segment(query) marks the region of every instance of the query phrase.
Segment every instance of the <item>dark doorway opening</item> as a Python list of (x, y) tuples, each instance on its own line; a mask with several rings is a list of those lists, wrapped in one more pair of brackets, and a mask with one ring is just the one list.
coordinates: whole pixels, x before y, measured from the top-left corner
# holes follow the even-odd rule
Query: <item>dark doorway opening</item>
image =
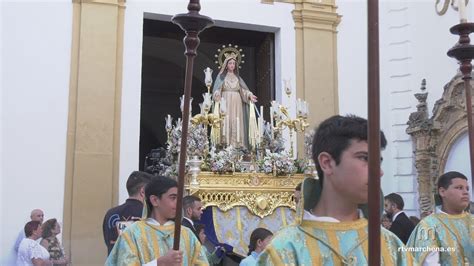
[[(184, 94), (185, 61), (183, 39), (185, 34), (179, 27), (170, 22), (150, 19), (144, 19), (143, 36), (142, 73), (141, 96), (139, 159), (139, 169), (143, 170), (146, 155), (152, 150), (166, 145), (167, 135), (165, 128), (165, 118), (168, 113), (176, 120), (181, 115), (179, 98)], [(204, 75), (203, 70), (207, 67), (213, 69), (213, 81), (219, 72), (215, 56), (218, 49), (227, 44), (238, 45), (245, 55), (245, 63), (241, 65), (240, 74), (250, 89), (259, 98), (257, 106), (262, 105), (269, 107), (271, 101), (275, 99), (274, 42), (274, 33), (219, 27), (214, 27), (206, 30), (200, 34), (200, 44), (198, 48), (198, 54), (194, 61), (194, 66), (192, 86), (192, 110), (193, 114), (199, 113), (199, 105), (203, 100), (202, 94), (207, 91), (204, 81)], [(268, 121), (268, 107), (265, 116)]]

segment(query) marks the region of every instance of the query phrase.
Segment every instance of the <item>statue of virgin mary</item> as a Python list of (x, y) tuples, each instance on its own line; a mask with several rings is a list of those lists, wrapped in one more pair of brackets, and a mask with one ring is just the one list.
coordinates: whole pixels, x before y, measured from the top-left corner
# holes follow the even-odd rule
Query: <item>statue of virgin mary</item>
[(248, 140), (249, 103), (257, 101), (257, 97), (251, 92), (243, 80), (239, 75), (238, 68), (238, 64), (235, 56), (229, 55), (224, 61), (214, 83), (213, 90), (213, 99), (218, 102), (223, 98), (225, 99), (226, 115), (221, 132), (221, 143), (237, 147), (241, 146), (248, 147), (249, 140)]

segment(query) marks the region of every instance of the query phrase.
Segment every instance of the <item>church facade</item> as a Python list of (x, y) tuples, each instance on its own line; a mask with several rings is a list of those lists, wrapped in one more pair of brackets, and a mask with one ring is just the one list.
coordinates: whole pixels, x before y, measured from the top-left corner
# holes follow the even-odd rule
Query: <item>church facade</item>
[[(31, 2), (5, 0), (0, 2), (2, 63), (1, 68), (0, 148), (1, 192), (0, 202), (2, 216), (0, 265), (11, 261), (13, 243), (33, 208), (44, 209), (46, 219), (55, 218), (63, 222), (62, 241), (76, 265), (101, 265), (105, 261), (106, 249), (102, 238), (101, 223), (106, 210), (128, 198), (124, 185), (130, 172), (139, 168), (140, 112), (144, 46), (144, 20), (167, 22), (173, 15), (186, 12), (186, 0), (62, 0)], [(349, 113), (367, 117), (367, 9), (365, 1), (339, 0), (273, 0), (211, 1), (202, 0), (201, 14), (213, 17), (216, 27), (271, 33), (274, 37), (274, 98), (287, 106), (292, 106), (299, 97), (309, 103), (311, 128), (329, 115)], [(434, 1), (380, 1), (381, 124), (389, 143), (384, 153), (382, 187), (385, 194), (396, 192), (404, 197), (406, 211), (411, 215), (420, 216), (418, 185), (414, 141), (406, 132), (408, 119), (418, 104), (414, 94), (419, 92), (422, 79), (426, 79), (428, 95), (427, 102), (429, 113), (435, 102), (443, 97), (444, 86), (454, 79), (458, 68), (455, 60), (447, 57), (446, 52), (457, 42), (457, 38), (449, 33), (449, 28), (459, 22), (457, 13), (450, 9), (443, 16), (437, 15)], [(458, 169), (468, 176), (467, 135), (462, 127), (448, 150), (442, 169)], [(288, 98), (283, 91), (283, 79), (290, 80), (294, 93)], [(302, 137), (295, 139), (295, 148), (302, 151)], [(160, 49), (160, 42), (151, 42), (155, 49)], [(184, 65), (185, 57), (181, 53), (179, 58)], [(472, 17), (470, 4), (467, 13)], [(290, 108), (293, 115), (297, 108)], [(197, 74), (196, 79), (205, 79)]]

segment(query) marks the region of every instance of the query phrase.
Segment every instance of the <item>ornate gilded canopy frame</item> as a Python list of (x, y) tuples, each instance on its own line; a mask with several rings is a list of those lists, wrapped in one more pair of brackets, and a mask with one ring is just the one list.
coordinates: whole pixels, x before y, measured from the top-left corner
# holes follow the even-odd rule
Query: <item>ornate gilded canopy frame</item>
[(437, 179), (444, 171), (451, 147), (460, 136), (467, 132), (467, 119), (465, 93), (463, 81), (458, 73), (450, 82), (445, 85), (442, 97), (435, 103), (431, 117), (429, 117), (426, 101), (428, 93), (424, 91), (426, 83), (424, 79), (422, 83), (422, 93), (414, 94), (418, 100), (417, 111), (410, 115), (406, 132), (411, 135), (414, 143), (415, 164), (418, 174), (417, 180), (418, 184), (420, 214), (422, 218), (433, 212), (435, 203), (434, 196), (437, 192), (435, 186)]
[[(288, 207), (296, 211), (294, 196), (295, 187), (305, 178), (302, 174), (297, 174), (289, 176), (275, 176), (259, 173), (240, 173), (218, 174), (210, 172), (202, 172), (197, 178), (198, 186), (186, 185), (186, 189), (190, 194), (198, 196), (202, 199), (204, 208), (208, 206), (216, 206), (223, 211), (227, 211), (237, 206), (244, 206), (249, 209), (251, 213), (262, 218), (272, 213), (277, 207)], [(184, 184), (190, 184), (189, 179)]]

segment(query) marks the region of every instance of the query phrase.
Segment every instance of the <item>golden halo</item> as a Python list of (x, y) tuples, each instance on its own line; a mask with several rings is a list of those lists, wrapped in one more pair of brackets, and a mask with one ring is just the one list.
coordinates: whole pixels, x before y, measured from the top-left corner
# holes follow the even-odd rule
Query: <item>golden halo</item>
[(215, 62), (219, 67), (220, 70), (222, 66), (222, 65), (226, 58), (230, 57), (234, 57), (236, 60), (239, 68), (241, 68), (241, 64), (243, 64), (246, 62), (242, 59), (246, 56), (242, 53), (242, 49), (241, 49), (236, 45), (228, 44), (227, 46), (222, 44), (222, 48), (217, 49), (217, 53), (213, 56), (217, 59)]

